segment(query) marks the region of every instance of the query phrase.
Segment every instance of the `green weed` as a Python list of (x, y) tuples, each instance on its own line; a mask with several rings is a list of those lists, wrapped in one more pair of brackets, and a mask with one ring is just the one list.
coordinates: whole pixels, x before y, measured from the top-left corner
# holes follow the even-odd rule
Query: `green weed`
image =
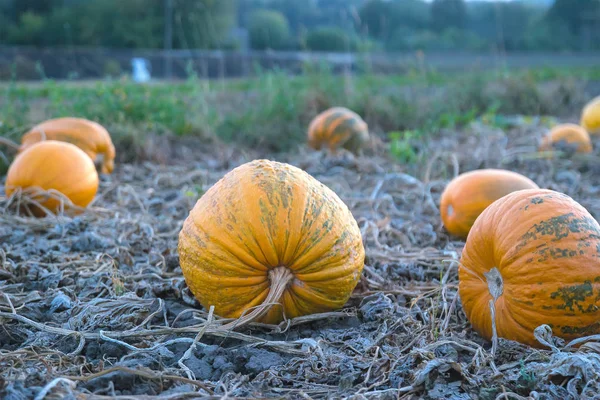
[(393, 157), (400, 162), (406, 164), (410, 164), (416, 162), (419, 156), (414, 141), (422, 137), (422, 132), (408, 130), (400, 132), (396, 131), (388, 133), (388, 137), (390, 141), (390, 151)]
[[(577, 70), (570, 75), (568, 70), (561, 69), (444, 73), (416, 66), (401, 74), (377, 75), (368, 72), (356, 75), (334, 74), (327, 65), (305, 65), (302, 76), (291, 76), (283, 71), (264, 72), (257, 68), (255, 78), (212, 81), (200, 80), (190, 64), (187, 80), (179, 83), (155, 83), (140, 85), (126, 78), (113, 79), (92, 83), (71, 81), (57, 82), (50, 80), (32, 84), (11, 82), (0, 86), (0, 134), (17, 140), (28, 127), (45, 119), (68, 115), (93, 119), (107, 126), (118, 146), (135, 148), (149, 134), (188, 135), (221, 140), (272, 151), (286, 151), (304, 142), (308, 125), (314, 116), (328, 107), (341, 106), (349, 107), (363, 116), (372, 132), (380, 135), (389, 132), (390, 148), (402, 162), (411, 162), (416, 156), (412, 144), (443, 128), (457, 128), (481, 117), (503, 129), (502, 115), (537, 115), (579, 106), (582, 101), (579, 88), (572, 82), (582, 77), (600, 77), (600, 69)], [(556, 78), (562, 83), (549, 94), (539, 89), (540, 82)]]

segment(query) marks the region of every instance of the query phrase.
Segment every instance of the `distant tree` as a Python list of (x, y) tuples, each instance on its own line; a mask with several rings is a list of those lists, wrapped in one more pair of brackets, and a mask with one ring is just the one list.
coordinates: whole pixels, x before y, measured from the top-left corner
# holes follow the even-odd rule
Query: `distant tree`
[(467, 29), (491, 44), (508, 50), (521, 49), (526, 47), (527, 36), (531, 33), (530, 27), (538, 19), (543, 16), (544, 8), (529, 6), (522, 2), (478, 2), (468, 6), (469, 15)]
[(440, 32), (450, 28), (463, 29), (466, 27), (467, 19), (467, 10), (464, 0), (434, 0), (431, 5), (431, 26), (434, 31)]
[(362, 28), (372, 37), (380, 39), (385, 41), (393, 35), (397, 35), (396, 30), (409, 31), (413, 31), (427, 28), (429, 20), (429, 9), (428, 4), (420, 0), (398, 0), (394, 1), (374, 0), (370, 0), (360, 8), (359, 13)]
[(390, 14), (391, 6), (389, 2), (382, 0), (370, 0), (360, 9), (359, 13), (362, 26), (365, 28), (370, 36), (381, 39), (390, 31)]
[(305, 41), (307, 49), (314, 51), (338, 52), (351, 51), (356, 49), (356, 44), (347, 32), (340, 28), (336, 27), (318, 27), (308, 32)]
[(49, 14), (53, 8), (63, 6), (63, 0), (2, 0), (0, 3), (4, 3), (8, 18), (15, 22), (19, 21), (22, 14), (29, 13), (41, 15)]
[(538, 50), (559, 51), (573, 49), (577, 49), (577, 41), (576, 36), (571, 33), (565, 24), (557, 23), (550, 23), (544, 18), (539, 18), (531, 23), (524, 35), (523, 42), (523, 49), (528, 50)]
[(12, 24), (8, 30), (8, 39), (11, 43), (23, 45), (27, 45), (40, 46), (44, 44), (44, 34), (47, 22), (44, 16), (35, 13), (31, 11), (27, 11), (21, 14), (20, 13), (18, 24)]
[[(174, 26), (175, 40), (174, 46), (178, 48), (217, 48), (222, 46), (236, 21), (236, 14), (237, 0), (197, 0), (193, 1), (185, 0), (173, 0), (175, 22)], [(162, 21), (161, 26), (157, 31), (162, 32)], [(161, 10), (158, 15), (163, 15)], [(161, 5), (164, 0), (160, 0)]]
[(162, 31), (163, 21), (161, 0), (90, 0), (77, 3), (73, 9), (73, 30), (77, 33), (73, 35), (73, 39), (76, 44), (109, 47), (154, 48), (162, 46)]
[(579, 34), (582, 29), (583, 23), (586, 17), (598, 17), (600, 10), (600, 1), (596, 0), (555, 0), (553, 4), (549, 9), (547, 13), (547, 18), (550, 23), (564, 23), (573, 34)]
[(259, 10), (254, 12), (249, 21), (249, 28), (250, 44), (253, 49), (263, 50), (266, 49), (280, 49), (284, 47), (288, 41), (290, 32), (288, 22), (284, 15), (279, 12), (268, 10)]

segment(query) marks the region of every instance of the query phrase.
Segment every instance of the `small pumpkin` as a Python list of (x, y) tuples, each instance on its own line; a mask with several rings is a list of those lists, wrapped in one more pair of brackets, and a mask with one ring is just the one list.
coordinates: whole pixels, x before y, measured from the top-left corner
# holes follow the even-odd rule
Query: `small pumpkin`
[(326, 146), (331, 151), (343, 148), (355, 153), (359, 151), (369, 139), (368, 125), (358, 114), (344, 107), (333, 107), (317, 115), (311, 122), (308, 129), (308, 145), (317, 151)]
[(549, 151), (556, 147), (556, 145), (562, 142), (574, 146), (577, 153), (589, 153), (593, 150), (590, 137), (587, 131), (581, 126), (574, 124), (567, 123), (558, 125), (551, 129), (549, 133), (543, 138), (539, 148), (540, 151)]
[(62, 117), (45, 121), (35, 126), (22, 136), (20, 151), (27, 149), (32, 145), (43, 140), (55, 140), (62, 141), (74, 144), (80, 148), (95, 162), (98, 160), (98, 155), (102, 155), (103, 159), (100, 168), (102, 173), (111, 174), (114, 168), (114, 161), (116, 152), (109, 133), (103, 126), (93, 121), (81, 118), (69, 117)]
[(237, 328), (251, 321), (277, 323), (288, 318), (340, 308), (345, 304), (358, 282), (362, 272), (365, 254), (360, 230), (349, 209), (333, 191), (299, 168), (283, 163), (266, 160), (255, 160), (233, 169), (207, 191), (197, 202), (186, 219), (180, 232), (178, 248), (182, 272), (191, 291), (207, 310), (213, 304), (215, 315), (228, 318), (244, 317), (234, 323)]
[(483, 169), (463, 173), (452, 180), (446, 187), (442, 194), (440, 204), (440, 214), (444, 226), (449, 233), (460, 238), (466, 238), (473, 224), (479, 215), (493, 202), (507, 194), (518, 190), (538, 188), (537, 184), (525, 176), (512, 171), (500, 169)]
[(490, 205), (475, 222), (468, 236), (459, 265), (459, 294), (465, 312), (474, 330), (489, 341), (493, 336), (490, 300), (494, 303), (497, 335), (502, 338), (513, 340), (536, 347), (542, 346), (533, 336), (534, 329), (543, 324), (549, 324), (555, 336), (570, 340), (583, 336), (600, 333), (600, 226), (585, 208), (565, 194), (546, 189), (526, 189), (508, 194)]
[(600, 134), (600, 96), (597, 96), (587, 103), (583, 109), (581, 113), (580, 122), (581, 125), (589, 134), (593, 135)]
[[(99, 183), (98, 174), (94, 164), (88, 155), (75, 145), (61, 141), (47, 140), (30, 146), (25, 150), (18, 154), (8, 170), (5, 187), (6, 196), (10, 196), (18, 189), (28, 192), (29, 197), (53, 213), (58, 213), (61, 208), (61, 201), (60, 196), (48, 196), (46, 191), (56, 191), (62, 194), (74, 205), (80, 207), (86, 207), (93, 199), (97, 192)], [(34, 215), (43, 216), (46, 212), (33, 204), (31, 208)], [(64, 207), (67, 212), (77, 212), (67, 201)]]

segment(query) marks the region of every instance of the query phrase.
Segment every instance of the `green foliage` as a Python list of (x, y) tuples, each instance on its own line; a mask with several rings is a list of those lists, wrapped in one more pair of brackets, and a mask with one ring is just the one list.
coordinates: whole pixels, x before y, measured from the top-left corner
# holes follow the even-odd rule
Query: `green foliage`
[(390, 152), (392, 156), (400, 162), (406, 164), (410, 164), (416, 162), (418, 159), (418, 152), (414, 142), (417, 140), (422, 138), (422, 132), (413, 130), (409, 130), (405, 131), (394, 131), (387, 134), (390, 141)]
[(596, 0), (577, 0), (575, 8), (572, 0), (555, 0), (547, 14), (547, 19), (552, 22), (556, 22), (565, 24), (570, 32), (577, 35), (585, 29), (586, 22), (592, 22), (592, 20), (587, 18), (591, 16), (596, 16), (600, 10), (600, 3)]
[[(361, 51), (377, 48), (393, 51), (432, 50), (487, 50), (492, 49), (517, 50), (600, 50), (600, 33), (591, 17), (600, 13), (600, 2), (596, 0), (577, 0), (577, 8), (572, 5), (573, 0), (557, 0), (548, 9), (527, 1), (404, 0), (202, 0), (173, 0), (173, 48), (233, 49), (241, 45), (232, 32), (232, 27), (245, 28), (249, 31), (251, 46), (256, 49), (310, 49), (332, 51)], [(141, 48), (162, 48), (164, 44), (165, 13), (163, 0), (0, 0), (0, 44), (44, 46), (89, 46)]]
[(19, 19), (19, 25), (14, 25), (9, 28), (9, 37), (15, 44), (28, 44), (41, 45), (43, 41), (45, 26), (46, 28), (46, 21), (43, 17), (32, 12), (24, 12)]
[(236, 0), (203, 0), (199, 1), (179, 0), (173, 0), (175, 22), (174, 27), (175, 34), (174, 39), (174, 47), (179, 48), (220, 48), (228, 45), (228, 36), (230, 28), (234, 26), (236, 19)]
[[(331, 106), (345, 106), (364, 116), (372, 133), (390, 138), (390, 151), (402, 162), (410, 163), (420, 156), (420, 147), (429, 134), (466, 125), (479, 118), (503, 128), (512, 122), (502, 114), (536, 115), (545, 113), (559, 115), (581, 105), (577, 95), (581, 90), (569, 84), (569, 77), (600, 77), (600, 69), (574, 70), (506, 71), (499, 77), (497, 72), (479, 73), (444, 74), (416, 69), (401, 75), (373, 75), (368, 73), (350, 78), (332, 74), (326, 66), (308, 64), (302, 76), (291, 77), (283, 72), (258, 73), (257, 78), (215, 83), (199, 80), (190, 69), (190, 78), (184, 83), (141, 85), (122, 78), (93, 84), (74, 82), (55, 82), (48, 80), (40, 84), (15, 84), (0, 85), (0, 135), (16, 140), (30, 126), (45, 119), (62, 116), (78, 116), (99, 121), (108, 128), (123, 153), (142, 145), (147, 136), (156, 134), (197, 136), (206, 139), (216, 139), (271, 151), (287, 151), (305, 142), (308, 124), (317, 113)], [(540, 91), (539, 84), (548, 78), (566, 82), (549, 91)], [(438, 88), (432, 92), (431, 85)]]
[(340, 52), (353, 51), (357, 49), (357, 42), (347, 34), (343, 29), (335, 27), (320, 27), (308, 32), (305, 41), (307, 49), (314, 51)]
[(369, 0), (363, 5), (359, 11), (361, 26), (361, 30), (369, 34), (375, 38), (386, 40), (399, 28), (411, 31), (426, 29), (429, 23), (429, 6), (425, 3), (419, 0), (415, 0), (395, 1), (391, 2), (382, 0)]
[(469, 16), (468, 29), (477, 35), (482, 40), (488, 43), (494, 43), (507, 50), (515, 50), (538, 46), (533, 43), (543, 37), (553, 40), (555, 35), (545, 31), (540, 36), (540, 29), (546, 29), (546, 24), (537, 23), (543, 16), (543, 9), (529, 7), (521, 2), (506, 2), (502, 3), (488, 2), (475, 2), (469, 8)]
[(467, 20), (467, 9), (464, 0), (433, 0), (431, 7), (431, 26), (434, 31), (440, 32), (451, 28), (462, 29), (465, 27)]
[(278, 12), (269, 10), (258, 10), (251, 16), (249, 24), (249, 30), (250, 44), (253, 49), (261, 50), (270, 49), (282, 49), (286, 44), (289, 37), (289, 26), (287, 20), (284, 15)]
[[(160, 48), (164, 46), (164, 0), (111, 0), (61, 1), (5, 0), (6, 6), (5, 16), (0, 17), (0, 35), (5, 29), (8, 34), (0, 36), (0, 43), (46, 46), (83, 45), (92, 46), (142, 48)], [(201, 0), (195, 1), (173, 0), (174, 48), (189, 48), (193, 47), (206, 48), (216, 47), (224, 43), (235, 18), (236, 0)]]

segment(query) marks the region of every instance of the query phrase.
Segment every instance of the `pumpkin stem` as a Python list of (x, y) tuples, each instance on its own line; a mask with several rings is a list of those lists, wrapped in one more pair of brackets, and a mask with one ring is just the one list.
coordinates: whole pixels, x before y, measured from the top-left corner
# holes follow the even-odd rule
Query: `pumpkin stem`
[(19, 150), (20, 149), (20, 145), (13, 141), (9, 139), (4, 137), (0, 137), (0, 144), (3, 145), (4, 145), (15, 150)]
[(278, 305), (281, 297), (294, 277), (294, 276), (290, 269), (284, 266), (279, 266), (269, 271), (270, 289), (268, 294), (263, 303), (247, 314), (243, 315), (239, 318), (221, 327), (222, 330), (227, 330), (241, 327), (262, 317), (270, 310), (273, 305)]
[(489, 271), (483, 274), (486, 278), (488, 285), (488, 289), (494, 300), (494, 303), (503, 293), (503, 279), (498, 269), (495, 267)]

